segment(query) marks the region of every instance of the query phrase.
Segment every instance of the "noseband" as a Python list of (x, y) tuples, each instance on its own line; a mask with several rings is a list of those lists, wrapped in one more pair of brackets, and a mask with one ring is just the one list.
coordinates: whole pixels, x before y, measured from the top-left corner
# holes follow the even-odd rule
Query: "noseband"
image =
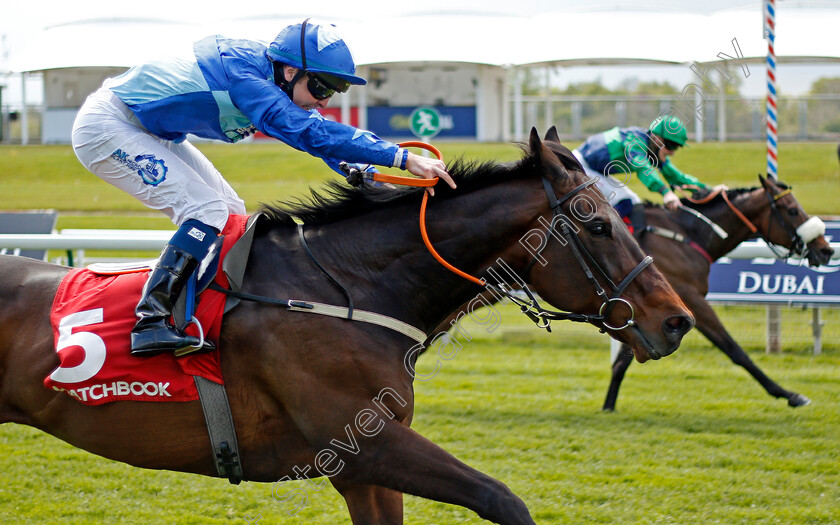
[[(799, 234), (798, 230), (794, 229), (784, 218), (777, 205), (777, 201), (784, 196), (790, 194), (792, 190), (788, 188), (773, 196), (765, 187), (765, 194), (767, 195), (772, 215), (777, 219), (790, 237), (791, 247), (789, 250), (791, 254), (802, 256), (805, 253), (806, 243)], [(773, 249), (774, 253), (778, 259), (786, 259), (786, 257), (782, 257), (780, 253)], [(767, 237), (769, 237), (772, 226), (772, 220), (768, 224), (768, 232)], [(763, 236), (768, 245), (772, 246), (769, 240)]]

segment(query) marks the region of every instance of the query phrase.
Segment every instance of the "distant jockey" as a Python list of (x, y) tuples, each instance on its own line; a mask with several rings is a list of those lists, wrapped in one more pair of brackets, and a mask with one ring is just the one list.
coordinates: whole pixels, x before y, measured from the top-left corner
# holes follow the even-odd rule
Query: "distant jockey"
[[(597, 186), (627, 223), (635, 205), (639, 205), (643, 202), (627, 185), (630, 173), (635, 173), (639, 179), (649, 190), (661, 194), (666, 208), (675, 210), (680, 204), (680, 200), (672, 190), (672, 186), (693, 185), (703, 188), (710, 189), (693, 176), (681, 172), (668, 158), (687, 142), (686, 126), (675, 116), (661, 116), (654, 120), (648, 129), (637, 127), (621, 128), (617, 127), (590, 137), (573, 152), (589, 176), (597, 179)], [(722, 185), (711, 189), (727, 189)]]

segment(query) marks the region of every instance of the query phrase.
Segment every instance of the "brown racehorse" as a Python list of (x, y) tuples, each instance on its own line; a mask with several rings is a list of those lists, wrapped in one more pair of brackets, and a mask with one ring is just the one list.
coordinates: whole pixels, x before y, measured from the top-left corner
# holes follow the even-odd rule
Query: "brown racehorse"
[[(534, 524), (526, 505), (500, 482), (469, 467), (409, 428), (414, 412), (412, 363), (405, 360), (412, 343), (405, 335), (379, 326), (296, 312), (264, 303), (244, 302), (225, 315), (220, 339), (221, 363), (237, 433), (245, 480), (271, 482), (288, 477), (327, 475), (346, 501), (354, 524), (397, 524), (403, 521), (402, 493), (468, 507), (486, 519), (504, 525)], [(640, 361), (673, 353), (694, 320), (660, 272), (646, 263), (642, 250), (596, 190), (587, 195), (597, 208), (573, 214), (574, 201), (563, 198), (589, 191), (584, 173), (567, 170), (533, 130), (523, 160), (511, 164), (454, 162), (450, 169), (459, 189), (439, 188), (428, 209), (428, 232), (440, 254), (466, 272), (489, 279), (488, 270), (500, 261), (525, 277), (536, 267), (546, 276), (535, 289), (552, 306), (585, 314), (597, 325), (630, 325), (621, 330), (607, 330), (632, 347)], [(300, 244), (292, 215), (304, 219), (309, 248), (353, 298), (357, 308), (386, 314), (429, 333), (447, 316), (482, 288), (446, 269), (433, 259), (422, 243), (417, 224), (422, 190), (359, 190), (334, 183), (307, 203), (269, 208), (256, 233), (241, 291), (265, 296), (293, 298), (343, 305), (346, 297), (320, 273)], [(115, 402), (92, 408), (44, 387), (42, 381), (58, 364), (48, 314), (57, 286), (69, 268), (4, 255), (0, 262), (0, 421), (31, 425), (92, 453), (141, 467), (216, 475), (200, 403)], [(534, 265), (535, 256), (521, 239), (539, 232), (549, 239)], [(543, 225), (576, 233), (555, 240)], [(617, 298), (612, 282), (625, 285)], [(607, 298), (595, 290), (613, 289)]]
[[(791, 407), (806, 405), (811, 402), (806, 396), (784, 389), (764, 374), (726, 330), (721, 321), (706, 300), (711, 262), (725, 255), (742, 242), (757, 235), (772, 244), (784, 247), (799, 255), (805, 254), (811, 267), (826, 264), (834, 252), (822, 234), (805, 242), (799, 237), (798, 228), (810, 218), (785, 184), (760, 177), (761, 186), (756, 188), (728, 190), (725, 200), (723, 194), (701, 204), (691, 201), (704, 199), (683, 199), (683, 205), (695, 209), (723, 228), (728, 235), (726, 239), (710, 233), (708, 225), (684, 211), (669, 211), (660, 206), (648, 205), (645, 209), (645, 222), (649, 230), (636, 233), (645, 252), (653, 256), (657, 265), (695, 316), (697, 329), (736, 364), (747, 370), (765, 389), (771, 396), (787, 399)], [(628, 348), (624, 345), (612, 365), (612, 375), (603, 410), (614, 410), (621, 382), (634, 357)], [(560, 158), (569, 150), (560, 145), (556, 131), (553, 127), (546, 136), (546, 143)], [(669, 235), (666, 231), (682, 236), (682, 240), (664, 237), (656, 231)]]
[[(760, 178), (761, 186), (756, 188), (728, 190), (727, 195), (733, 205), (744, 217), (740, 218), (720, 195), (704, 204), (696, 204), (683, 198), (683, 204), (699, 211), (726, 231), (728, 236), (725, 240), (708, 234), (709, 228), (701, 221), (682, 211), (668, 211), (660, 206), (648, 205), (645, 209), (646, 224), (651, 229), (640, 235), (640, 243), (646, 253), (653, 256), (657, 265), (695, 316), (697, 329), (727, 355), (734, 363), (743, 367), (774, 397), (787, 399), (791, 407), (806, 405), (811, 402), (806, 396), (784, 389), (764, 374), (731, 336), (705, 298), (707, 292), (711, 261), (719, 259), (745, 240), (754, 236), (753, 230), (770, 243), (784, 247), (799, 255), (804, 251), (811, 267), (827, 263), (834, 252), (822, 234), (804, 243), (796, 230), (810, 218), (786, 185), (777, 181)], [(623, 345), (612, 366), (612, 375), (603, 409), (609, 411), (614, 410), (621, 382), (633, 359), (633, 354), (627, 345)], [(552, 127), (545, 136), (545, 144), (565, 163), (571, 165), (577, 162), (566, 147), (561, 145), (556, 129)], [(661, 233), (665, 230), (681, 236), (684, 240), (675, 240), (654, 233), (658, 228)], [(446, 329), (460, 315), (456, 312), (440, 325), (439, 329)], [(541, 268), (535, 268), (529, 276), (534, 281), (544, 276)], [(490, 294), (484, 294), (489, 305), (495, 300)]]
[[(807, 396), (784, 389), (767, 376), (749, 357), (730, 334), (705, 298), (707, 293), (711, 262), (725, 255), (743, 241), (754, 236), (751, 225), (756, 228), (757, 234), (770, 243), (781, 246), (799, 254), (807, 247), (807, 260), (812, 267), (829, 262), (833, 251), (824, 236), (820, 235), (805, 244), (796, 230), (810, 218), (784, 183), (760, 177), (761, 187), (746, 189), (735, 189), (725, 192), (729, 201), (745, 218), (740, 218), (720, 195), (704, 204), (695, 204), (687, 199), (682, 199), (683, 205), (697, 210), (728, 232), (726, 240), (714, 235), (707, 237), (697, 231), (701, 221), (687, 223), (688, 214), (680, 211), (670, 211), (658, 206), (648, 206), (645, 210), (646, 223), (651, 229), (662, 228), (694, 241), (707, 254), (708, 258), (688, 243), (670, 239), (649, 231), (644, 232), (639, 240), (644, 250), (655, 258), (657, 265), (695, 316), (698, 330), (737, 365), (742, 366), (773, 397), (786, 399), (791, 408), (811, 403)], [(623, 346), (612, 365), (612, 375), (603, 410), (614, 410), (621, 382), (632, 360), (630, 349)]]

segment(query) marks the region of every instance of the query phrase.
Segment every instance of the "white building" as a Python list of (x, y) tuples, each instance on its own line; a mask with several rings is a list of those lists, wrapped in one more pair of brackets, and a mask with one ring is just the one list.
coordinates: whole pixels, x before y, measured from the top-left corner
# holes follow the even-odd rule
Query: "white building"
[[(632, 7), (615, 8), (616, 3), (603, 0), (590, 2), (585, 9), (570, 1), (544, 2), (532, 1), (504, 8), (501, 13), (455, 10), (461, 2), (437, 2), (452, 7), (426, 13), (373, 9), (363, 1), (357, 13), (345, 12), (343, 18), (331, 18), (353, 48), (361, 75), (369, 79), (369, 85), (334, 97), (329, 117), (367, 128), (387, 138), (410, 136), (407, 117), (417, 106), (434, 106), (442, 116), (441, 137), (473, 138), (480, 141), (505, 141), (525, 136), (527, 116), (523, 113), (518, 71), (524, 68), (566, 68), (587, 65), (681, 65), (688, 72), (691, 64), (701, 63), (700, 70), (723, 60), (733, 64), (749, 63), (753, 74), (763, 78), (767, 43), (762, 37), (761, 1), (742, 2), (746, 8), (714, 10), (729, 3), (712, 1), (703, 8), (679, 1), (636, 1)], [(213, 33), (270, 41), (284, 25), (300, 22), (306, 16), (255, 16), (231, 20), (184, 16), (167, 20), (117, 17), (79, 20), (53, 25), (32, 34), (21, 50), (8, 57), (7, 68), (23, 77), (42, 76), (41, 143), (68, 143), (70, 128), (78, 106), (104, 79), (148, 58), (167, 54), (172, 49)], [(779, 6), (776, 54), (780, 63), (837, 61), (840, 57), (840, 40), (833, 35), (840, 22), (840, 9), (824, 2), (785, 2)], [(713, 95), (714, 72), (710, 77), (691, 80), (695, 88), (686, 87), (699, 101)]]

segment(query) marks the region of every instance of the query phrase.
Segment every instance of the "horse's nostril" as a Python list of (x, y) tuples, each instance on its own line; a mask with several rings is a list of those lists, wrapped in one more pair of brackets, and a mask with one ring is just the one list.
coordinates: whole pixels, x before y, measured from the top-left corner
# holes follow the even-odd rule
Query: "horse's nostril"
[(679, 315), (669, 317), (663, 321), (663, 331), (669, 339), (678, 340), (694, 327), (694, 320), (689, 316)]

